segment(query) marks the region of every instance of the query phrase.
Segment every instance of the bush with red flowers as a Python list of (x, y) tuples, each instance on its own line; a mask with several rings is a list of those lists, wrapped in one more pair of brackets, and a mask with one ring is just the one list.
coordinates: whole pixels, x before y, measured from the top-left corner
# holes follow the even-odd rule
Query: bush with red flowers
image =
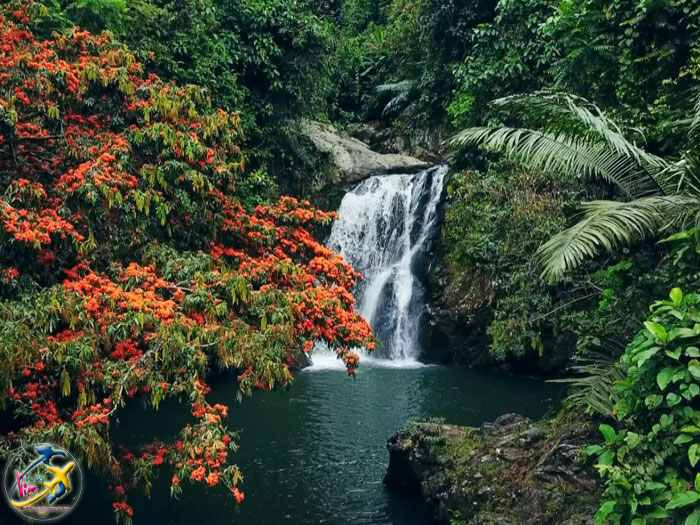
[[(236, 178), (243, 168), (239, 115), (211, 108), (204, 91), (196, 86), (177, 86), (145, 73), (130, 52), (108, 33), (94, 35), (77, 28), (41, 41), (27, 27), (39, 4), (18, 0), (0, 7), (0, 397), (4, 411), (19, 423), (0, 438), (0, 455), (29, 440), (60, 442), (77, 452), (88, 466), (106, 474), (115, 494), (114, 515), (129, 522), (132, 511), (125, 498), (135, 486), (148, 488), (157, 468), (167, 466), (172, 470), (172, 494), (178, 494), (185, 479), (228, 486), (237, 502), (244, 498), (237, 486), (242, 476), (228, 454), (237, 448), (235, 436), (224, 424), (228, 407), (207, 402), (207, 373), (214, 367), (237, 369), (239, 394), (286, 385), (291, 381), (290, 364), (297, 352), (309, 351), (314, 340), (323, 340), (335, 349), (353, 375), (358, 360), (353, 348), (374, 346), (369, 326), (353, 309), (352, 287), (358, 275), (343, 259), (314, 239), (314, 230), (335, 217), (289, 197), (247, 213), (236, 196)], [(151, 443), (137, 450), (116, 449), (109, 436), (114, 413), (131, 398), (146, 400), (155, 408), (168, 397), (188, 397), (196, 422), (183, 428), (175, 443)]]

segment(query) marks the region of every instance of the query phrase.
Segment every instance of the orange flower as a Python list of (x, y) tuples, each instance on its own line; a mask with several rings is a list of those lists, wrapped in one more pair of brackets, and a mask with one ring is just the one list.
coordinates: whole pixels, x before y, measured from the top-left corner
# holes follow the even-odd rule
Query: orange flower
[(198, 481), (200, 481), (204, 479), (205, 475), (205, 471), (204, 467), (199, 466), (197, 469), (193, 470), (190, 476), (193, 480)]

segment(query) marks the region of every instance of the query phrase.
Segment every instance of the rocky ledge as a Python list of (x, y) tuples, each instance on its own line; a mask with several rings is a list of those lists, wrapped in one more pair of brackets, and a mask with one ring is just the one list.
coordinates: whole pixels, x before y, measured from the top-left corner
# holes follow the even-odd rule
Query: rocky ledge
[(313, 121), (303, 121), (300, 129), (319, 151), (329, 155), (333, 167), (330, 180), (331, 184), (342, 184), (356, 182), (370, 176), (397, 173), (410, 173), (429, 168), (432, 164), (404, 154), (384, 154), (375, 152), (365, 143), (344, 132), (338, 132), (331, 125)]
[(439, 523), (463, 523), (471, 525), (502, 524), (575, 525), (592, 524), (599, 492), (596, 472), (582, 461), (582, 449), (597, 438), (593, 426), (579, 421), (534, 423), (516, 414), (509, 414), (476, 429), (436, 423), (415, 423), (391, 436), (388, 442), (390, 461), (384, 481), (389, 487), (419, 493)]

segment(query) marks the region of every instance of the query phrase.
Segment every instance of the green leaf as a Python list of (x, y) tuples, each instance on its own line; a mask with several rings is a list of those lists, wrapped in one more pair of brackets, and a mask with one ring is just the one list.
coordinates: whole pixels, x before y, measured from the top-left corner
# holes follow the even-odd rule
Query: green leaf
[(662, 414), (660, 418), (660, 423), (662, 428), (668, 428), (673, 422), (674, 418), (672, 414)]
[(678, 394), (671, 392), (667, 395), (666, 400), (669, 407), (673, 407), (677, 405), (681, 401), (681, 397)]
[(639, 368), (648, 360), (654, 356), (659, 352), (660, 348), (655, 347), (648, 350), (646, 350), (637, 354), (632, 358), (632, 362), (636, 363)]
[(668, 337), (669, 341), (672, 341), (679, 338), (690, 338), (698, 336), (693, 329), (681, 327), (679, 328), (674, 328), (668, 333)]
[(700, 445), (696, 443), (689, 447), (688, 452), (688, 457), (692, 467), (696, 465), (700, 459)]
[(607, 445), (613, 444), (616, 440), (616, 433), (614, 429), (609, 425), (605, 424), (601, 424), (599, 427), (600, 432), (603, 434), (605, 441)]
[(644, 485), (645, 490), (649, 491), (653, 490), (666, 489), (666, 485), (662, 483), (650, 481)]
[(645, 398), (645, 404), (648, 408), (653, 410), (661, 404), (663, 400), (663, 396), (656, 394), (652, 394), (654, 395), (650, 395)]
[(648, 514), (649, 516), (655, 518), (660, 519), (667, 518), (669, 515), (667, 511), (661, 507), (659, 506), (655, 506)]
[(674, 440), (674, 444), (684, 444), (693, 441), (694, 438), (691, 435), (687, 434), (681, 434)]
[(670, 367), (666, 367), (658, 373), (656, 378), (659, 388), (663, 391), (666, 387), (672, 378), (674, 373), (675, 369)]
[(671, 290), (669, 296), (673, 302), (674, 306), (679, 306), (683, 297), (683, 295), (681, 289), (677, 287), (676, 287)]
[(665, 351), (666, 355), (677, 361), (678, 360), (680, 359), (681, 352), (681, 348), (679, 347), (672, 351), (668, 350)]
[(614, 453), (611, 451), (606, 451), (600, 456), (598, 461), (598, 465), (607, 466), (611, 466), (613, 462), (614, 458)]
[(63, 367), (60, 377), (62, 389), (62, 395), (67, 397), (70, 393), (71, 388), (70, 387), (70, 377), (66, 369)]
[(699, 394), (700, 394), (700, 386), (694, 383), (693, 383), (689, 385), (688, 390), (691, 394), (693, 398)]
[(687, 517), (684, 525), (700, 525), (700, 509), (699, 509), (697, 510), (696, 510), (691, 514)]
[(595, 515), (595, 523), (602, 523), (613, 510), (616, 504), (615, 500), (609, 500), (602, 503), (599, 509)]
[(686, 390), (682, 392), (682, 396), (687, 400), (691, 400), (698, 395), (700, 387), (698, 387), (695, 383), (691, 383), (686, 389)]
[(584, 453), (586, 457), (588, 457), (598, 452), (604, 448), (600, 445), (590, 445), (584, 449)]
[(689, 365), (688, 370), (695, 379), (700, 379), (700, 366), (694, 365)]
[(696, 502), (700, 499), (700, 494), (694, 491), (688, 491), (683, 493), (674, 495), (671, 499), (667, 504), (665, 508), (668, 510), (679, 508), (692, 504)]
[(666, 341), (668, 337), (668, 334), (663, 326), (658, 323), (651, 321), (645, 321), (644, 324), (648, 331), (658, 339), (662, 341)]

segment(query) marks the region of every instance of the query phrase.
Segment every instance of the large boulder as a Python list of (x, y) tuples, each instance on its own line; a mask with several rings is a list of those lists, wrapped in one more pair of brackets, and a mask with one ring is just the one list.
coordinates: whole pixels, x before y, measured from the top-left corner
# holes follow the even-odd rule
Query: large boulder
[(450, 152), (444, 146), (444, 137), (441, 128), (420, 129), (412, 128), (408, 135), (404, 129), (399, 129), (382, 122), (375, 121), (355, 125), (348, 128), (348, 133), (354, 137), (369, 145), (372, 150), (386, 154), (392, 153), (407, 154), (433, 164), (438, 164), (449, 161)]
[(406, 429), (396, 432), (388, 441), (390, 461), (384, 481), (389, 487), (420, 494), (439, 523), (450, 523), (455, 517), (469, 525), (499, 524), (540, 525), (592, 525), (600, 489), (597, 476), (591, 467), (582, 461), (582, 449), (596, 439), (594, 426), (587, 421), (573, 420), (556, 425), (550, 422), (535, 423), (516, 414), (508, 414), (477, 429), (432, 423), (416, 423)]
[(301, 131), (313, 144), (320, 151), (329, 155), (333, 166), (330, 184), (342, 184), (355, 182), (371, 176), (398, 173), (411, 173), (429, 168), (431, 164), (408, 155), (400, 154), (383, 154), (372, 151), (368, 145), (363, 142), (344, 133), (340, 133), (331, 125), (313, 121), (303, 121), (301, 125)]

